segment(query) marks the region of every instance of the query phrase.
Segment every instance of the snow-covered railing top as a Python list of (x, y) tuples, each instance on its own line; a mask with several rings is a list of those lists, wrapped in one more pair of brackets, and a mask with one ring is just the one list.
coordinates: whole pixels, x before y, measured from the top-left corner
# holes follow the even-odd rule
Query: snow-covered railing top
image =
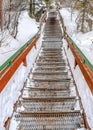
[[(87, 64), (93, 72), (93, 65), (92, 64), (81, 50), (77, 45), (72, 39), (66, 31), (65, 29), (64, 31), (65, 33), (70, 40), (71, 40), (72, 44), (78, 51), (82, 57), (83, 58), (83, 62), (81, 63), (86, 64)], [(64, 22), (60, 13), (60, 17), (64, 27), (65, 27)]]
[(3, 69), (9, 66), (11, 66), (12, 63), (17, 56), (30, 44), (31, 44), (31, 43), (33, 40), (37, 35), (37, 33), (38, 35), (40, 31), (39, 31), (29, 40), (20, 48), (9, 58), (0, 66), (0, 71), (5, 70)]

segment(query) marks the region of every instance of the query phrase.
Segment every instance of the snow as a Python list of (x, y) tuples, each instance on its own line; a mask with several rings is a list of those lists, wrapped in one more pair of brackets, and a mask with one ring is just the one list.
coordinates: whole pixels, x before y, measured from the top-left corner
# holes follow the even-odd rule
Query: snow
[[(63, 38), (64, 47), (66, 51), (67, 55), (71, 68), (76, 84), (78, 87), (78, 91), (81, 98), (82, 103), (85, 111), (88, 123), (91, 129), (92, 130), (93, 130), (93, 104), (92, 106), (93, 102), (93, 95), (90, 90), (88, 85), (84, 78), (82, 73), (79, 67), (79, 66), (74, 67), (74, 57), (70, 49), (67, 49), (67, 43)], [(78, 12), (73, 13), (73, 17), (71, 22), (71, 15), (69, 10), (65, 8), (64, 8), (60, 11), (63, 18), (64, 19), (64, 23), (66, 27), (67, 32), (75, 42), (77, 45), (83, 52), (86, 56), (91, 62), (92, 64), (93, 62), (93, 42), (92, 44), (93, 38), (93, 31), (86, 33), (83, 34), (83, 33), (77, 31), (76, 28), (75, 20), (77, 13)]]
[(78, 91), (81, 98), (82, 103), (87, 117), (87, 120), (91, 129), (92, 130), (93, 128), (93, 104), (92, 106), (93, 102), (93, 96), (85, 80), (79, 67), (80, 66), (76, 66), (76, 69), (74, 66), (74, 57), (70, 49), (67, 49), (67, 43), (63, 38), (64, 47), (66, 51), (67, 55), (71, 68), (73, 74), (76, 84), (78, 87)]
[(84, 33), (78, 32), (76, 28), (77, 28), (75, 21), (78, 14), (77, 10), (76, 12), (75, 10), (72, 15), (72, 21), (71, 18), (71, 13), (70, 9), (66, 8), (62, 8), (64, 9), (60, 10), (60, 12), (63, 18), (65, 26), (66, 26), (66, 30), (69, 35), (77, 45), (82, 51), (88, 59), (92, 64), (93, 66), (93, 31), (87, 32), (89, 33)]
[(78, 128), (80, 129), (75, 129), (78, 130), (87, 130), (84, 128)]
[[(4, 125), (4, 124), (8, 117), (12, 117), (11, 116), (13, 112), (13, 109), (14, 105), (18, 99), (19, 95), (20, 96), (23, 86), (28, 74), (29, 73), (31, 68), (32, 68), (36, 58), (39, 52), (41, 45), (42, 42), (41, 42), (43, 34), (42, 35), (38, 41), (37, 42), (36, 49), (34, 46), (32, 49), (29, 53), (26, 58), (27, 62), (27, 66), (24, 66), (22, 62), (21, 64), (17, 70), (9, 81), (6, 86), (0, 94), (0, 130), (5, 130)], [(0, 51), (0, 65), (9, 57), (19, 48), (28, 40), (36, 34), (38, 30), (38, 25), (39, 25), (34, 19), (30, 19), (27, 13), (28, 12), (23, 12), (20, 17), (19, 22), (19, 27), (18, 31), (17, 39), (15, 39), (11, 36), (8, 34), (8, 36), (5, 40), (3, 45), (1, 46)], [(16, 126), (17, 126), (16, 122), (13, 120), (12, 122), (9, 130), (16, 130)], [(43, 27), (42, 28), (41, 32), (43, 32)], [(8, 33), (8, 31), (6, 32)]]
[[(36, 48), (38, 49), (33, 48), (29, 54), (28, 53), (27, 60), (27, 68), (22, 65), (19, 69), (18, 72), (19, 74), (17, 74), (13, 77), (17, 80), (14, 81), (18, 83), (14, 83), (18, 86), (15, 86), (21, 90), (23, 87), (24, 82), (26, 79), (28, 74), (33, 66), (33, 65), (38, 54), (42, 43), (41, 40), (42, 42), (43, 32), (42, 35), (38, 41), (37, 43), (37, 47)], [(18, 125), (18, 123), (16, 123), (15, 119), (12, 119), (11, 122), (9, 130), (16, 130)], [(22, 76), (20, 80), (20, 75), (23, 75), (23, 78)], [(24, 107), (22, 107), (21, 110), (24, 110)], [(42, 33), (43, 31), (43, 26), (41, 31)], [(22, 71), (22, 66), (24, 68)], [(13, 79), (10, 80), (13, 81)], [(9, 84), (8, 87), (10, 87)], [(19, 77), (17, 76), (19, 75)], [(20, 91), (19, 92), (20, 94)]]
[(28, 12), (25, 12), (24, 14), (24, 11), (20, 17), (19, 21), (19, 25), (18, 29), (20, 30), (17, 35), (17, 38), (19, 42), (23, 43), (27, 41), (33, 36), (35, 35), (38, 30), (39, 25), (40, 24), (36, 22), (35, 19), (31, 19), (28, 15)]
[(7, 29), (6, 32), (4, 35), (8, 34), (7, 35), (7, 37), (4, 41), (4, 42), (0, 48), (0, 66), (12, 55), (22, 46), (37, 33), (39, 29), (38, 26), (39, 28), (39, 23), (38, 23), (33, 19), (32, 19), (28, 16), (28, 12), (22, 12), (21, 17), (20, 15), (19, 21), (18, 32), (17, 37), (15, 40), (9, 33)]
[(9, 129), (12, 130), (16, 130), (18, 124), (19, 123), (14, 120), (13, 119), (11, 123), (12, 125), (11, 124)]

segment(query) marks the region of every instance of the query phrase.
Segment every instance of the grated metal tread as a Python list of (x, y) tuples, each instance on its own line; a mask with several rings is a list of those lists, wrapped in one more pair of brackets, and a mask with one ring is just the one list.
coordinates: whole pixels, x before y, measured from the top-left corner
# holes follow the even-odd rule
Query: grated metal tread
[(55, 130), (53, 129), (58, 130), (56, 129), (60, 130), (59, 129), (63, 130), (65, 129), (70, 130), (68, 129), (74, 130), (74, 128), (79, 128), (82, 122), (82, 116), (79, 111), (74, 111), (76, 112), (63, 112), (55, 113), (57, 112), (53, 113), (37, 113), (21, 112), (21, 113), (17, 115), (16, 113), (15, 116), (18, 121), (22, 120), (21, 121), (19, 124), (20, 127), (28, 130), (28, 128), (32, 130), (32, 129), (37, 130), (35, 129), (40, 130), (38, 129), (43, 130)]
[(24, 90), (23, 93), (22, 97), (26, 97), (35, 98), (56, 98), (54, 97), (58, 98), (59, 97), (60, 98), (65, 96), (65, 97), (70, 95), (70, 92), (68, 91), (63, 90), (65, 91), (61, 90), (63, 91), (60, 90), (60, 91), (55, 90), (53, 91), (54, 90), (50, 91), (52, 90), (47, 91), (49, 90), (43, 91), (36, 91)]
[[(25, 111), (30, 112), (59, 112), (73, 110), (75, 109), (76, 100), (75, 97), (70, 97), (72, 98), (67, 97), (65, 98), (42, 98), (44, 99), (40, 98), (26, 98), (26, 99), (24, 98), (23, 100), (19, 101), (19, 105), (21, 102), (22, 106), (24, 106), (24, 111), (27, 112)], [(18, 111), (17, 112), (20, 110), (19, 108)], [(18, 107), (20, 108), (22, 107)]]
[(63, 81), (57, 82), (51, 82), (53, 81), (49, 82), (44, 82), (32, 81), (33, 80), (29, 81), (27, 81), (29, 82), (25, 85), (29, 87), (34, 87), (43, 88), (41, 87), (46, 88), (53, 88), (51, 89), (55, 88), (53, 89), (58, 88), (69, 88), (70, 83), (68, 82), (61, 82)]
[(49, 77), (52, 76), (50, 77), (55, 76), (57, 77), (57, 75), (60, 76), (67, 76), (68, 78), (68, 72), (59, 72), (61, 71), (57, 72), (52, 72), (54, 73), (48, 72), (41, 72), (43, 71), (40, 72), (36, 71), (38, 72), (33, 71), (32, 74), (35, 75), (39, 76), (37, 75), (42, 76), (47, 76), (48, 74)]
[[(60, 63), (52, 63), (40, 62), (36, 62), (36, 66), (40, 67), (38, 66), (46, 67), (50, 67), (51, 69), (51, 66), (55, 67), (59, 66), (57, 67), (62, 66), (66, 66), (66, 63), (63, 62), (63, 63), (58, 62)], [(53, 65), (52, 66), (52, 64), (53, 64)]]

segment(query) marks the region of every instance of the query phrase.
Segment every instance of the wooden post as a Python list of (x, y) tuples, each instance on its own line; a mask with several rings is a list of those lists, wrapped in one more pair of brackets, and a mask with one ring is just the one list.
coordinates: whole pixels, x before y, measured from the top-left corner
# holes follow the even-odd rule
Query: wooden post
[(24, 66), (27, 67), (27, 65), (26, 56), (23, 61)]

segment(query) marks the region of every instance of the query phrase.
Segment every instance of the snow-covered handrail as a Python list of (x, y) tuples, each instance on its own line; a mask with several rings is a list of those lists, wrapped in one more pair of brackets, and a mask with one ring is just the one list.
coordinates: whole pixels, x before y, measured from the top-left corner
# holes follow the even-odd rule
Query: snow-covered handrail
[(20, 48), (8, 59), (0, 66), (0, 71), (1, 71), (5, 68), (9, 66), (11, 66), (12, 63), (17, 56), (30, 44), (31, 44), (31, 43), (33, 40), (37, 35), (38, 33), (39, 35), (39, 31), (28, 41)]

